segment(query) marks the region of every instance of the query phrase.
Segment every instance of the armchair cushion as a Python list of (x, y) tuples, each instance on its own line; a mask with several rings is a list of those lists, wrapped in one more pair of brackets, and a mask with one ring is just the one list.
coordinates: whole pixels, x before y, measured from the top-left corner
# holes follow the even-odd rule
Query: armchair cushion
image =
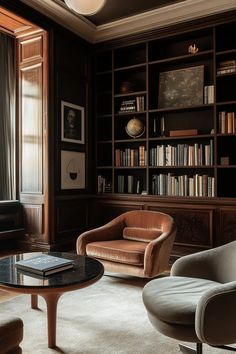
[(131, 227), (125, 227), (123, 230), (123, 238), (129, 240), (145, 242), (149, 242), (160, 236), (162, 234), (162, 230), (160, 230), (153, 228), (147, 229), (149, 228)]
[(217, 288), (220, 283), (209, 280), (193, 278), (177, 277), (172, 276), (161, 279), (154, 280), (146, 285), (143, 292), (143, 297), (145, 305), (149, 313), (160, 320), (171, 324), (190, 325), (195, 325), (195, 314), (198, 303), (201, 297), (207, 290)]
[(123, 263), (138, 266), (142, 266), (144, 263), (144, 255), (147, 244), (146, 242), (140, 242), (125, 240), (113, 240), (109, 241), (97, 242), (92, 242), (86, 245), (86, 253), (93, 257), (105, 260), (114, 261), (119, 263)]

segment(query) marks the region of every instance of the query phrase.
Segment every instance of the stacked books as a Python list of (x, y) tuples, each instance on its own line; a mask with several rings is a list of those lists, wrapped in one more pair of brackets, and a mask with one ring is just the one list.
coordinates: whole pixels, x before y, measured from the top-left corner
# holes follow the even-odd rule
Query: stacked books
[(230, 60), (223, 61), (219, 63), (219, 67), (217, 69), (217, 74), (223, 74), (236, 72), (236, 60), (234, 59)]
[(118, 113), (122, 113), (137, 112), (141, 112), (145, 110), (145, 103), (144, 96), (137, 96), (137, 97), (132, 99), (124, 100), (121, 103), (120, 108)]
[(15, 265), (18, 269), (29, 272), (33, 272), (34, 273), (42, 276), (46, 276), (52, 274), (63, 271), (67, 269), (73, 268), (73, 261), (68, 259), (58, 257), (49, 255), (41, 255), (29, 259), (21, 260), (15, 263)]
[(120, 113), (135, 112), (136, 110), (136, 101), (135, 99), (131, 99), (129, 100), (125, 100), (121, 102), (121, 104), (119, 112)]
[(234, 133), (236, 132), (235, 127), (235, 112), (232, 112), (220, 111), (218, 115), (219, 119), (219, 133), (223, 134), (227, 133), (226, 134)]
[(102, 176), (103, 175), (98, 175), (97, 178), (97, 189), (98, 193), (111, 193), (112, 191), (112, 186), (111, 182), (107, 180), (108, 179)]

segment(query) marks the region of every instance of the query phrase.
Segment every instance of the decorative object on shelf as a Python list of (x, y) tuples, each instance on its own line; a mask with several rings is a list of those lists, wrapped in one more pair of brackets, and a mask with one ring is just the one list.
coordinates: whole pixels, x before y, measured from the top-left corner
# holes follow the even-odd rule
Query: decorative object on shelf
[(159, 108), (175, 108), (195, 106), (202, 105), (203, 103), (204, 72), (204, 65), (201, 65), (193, 67), (189, 67), (182, 69), (173, 70), (164, 72), (160, 72), (159, 79), (159, 91), (158, 104)]
[(121, 83), (120, 88), (120, 92), (125, 94), (126, 93), (134, 92), (133, 91), (133, 85), (132, 83), (128, 81), (125, 81)]
[(84, 189), (85, 187), (85, 153), (72, 151), (61, 151), (61, 189)]
[(229, 157), (228, 156), (226, 157), (221, 157), (220, 160), (220, 164), (223, 165), (229, 165)]
[(188, 49), (188, 53), (195, 54), (200, 50), (198, 49), (200, 48), (196, 47), (196, 44), (193, 44), (189, 45)]
[(82, 15), (92, 15), (96, 13), (102, 9), (106, 2), (106, 0), (64, 0), (67, 6), (74, 11)]
[(126, 132), (130, 137), (135, 138), (141, 137), (144, 133), (145, 131), (145, 127), (141, 120), (137, 118), (133, 117), (135, 118), (130, 119), (127, 124), (125, 128)]
[(165, 135), (165, 119), (163, 115), (160, 120), (160, 126), (161, 136), (164, 137)]
[(84, 144), (84, 107), (79, 106), (68, 102), (62, 101), (61, 102), (61, 140), (66, 142), (70, 142), (78, 144)]

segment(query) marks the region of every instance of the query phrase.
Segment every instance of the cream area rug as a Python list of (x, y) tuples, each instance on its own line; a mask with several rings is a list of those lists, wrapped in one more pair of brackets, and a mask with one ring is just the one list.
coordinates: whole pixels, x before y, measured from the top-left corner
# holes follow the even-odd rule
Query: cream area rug
[[(24, 338), (22, 344), (23, 354), (54, 354), (59, 353), (64, 354), (173, 354), (180, 353), (177, 341), (164, 336), (157, 332), (149, 322), (142, 300), (142, 289), (145, 284), (144, 280), (135, 278), (125, 277), (104, 276), (100, 281), (86, 288), (64, 294), (60, 299), (58, 305), (57, 328), (57, 348), (48, 350), (47, 343), (47, 333), (46, 310), (44, 300), (39, 297), (39, 304), (40, 310), (32, 310), (30, 306), (30, 295), (21, 295), (7, 301), (0, 303), (0, 314), (7, 313), (16, 315), (22, 318), (24, 323)], [(204, 354), (225, 354), (230, 352), (204, 346)]]

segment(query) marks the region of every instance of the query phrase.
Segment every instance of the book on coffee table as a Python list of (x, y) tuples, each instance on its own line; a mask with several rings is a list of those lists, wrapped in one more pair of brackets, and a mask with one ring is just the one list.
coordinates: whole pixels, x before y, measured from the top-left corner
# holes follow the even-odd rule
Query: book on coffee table
[(46, 276), (55, 273), (60, 272), (67, 269), (73, 268), (73, 261), (68, 259), (58, 257), (49, 255), (41, 255), (32, 258), (18, 261), (15, 264), (18, 269), (24, 270), (28, 272), (32, 272), (41, 275)]

